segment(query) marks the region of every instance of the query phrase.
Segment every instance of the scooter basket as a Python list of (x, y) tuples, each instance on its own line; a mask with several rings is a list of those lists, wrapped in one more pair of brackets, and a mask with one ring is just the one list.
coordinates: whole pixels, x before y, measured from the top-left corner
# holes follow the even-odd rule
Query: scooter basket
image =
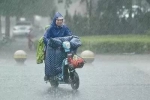
[(71, 60), (70, 59), (70, 64), (75, 68), (82, 68), (84, 65), (84, 59), (76, 55), (75, 54)]

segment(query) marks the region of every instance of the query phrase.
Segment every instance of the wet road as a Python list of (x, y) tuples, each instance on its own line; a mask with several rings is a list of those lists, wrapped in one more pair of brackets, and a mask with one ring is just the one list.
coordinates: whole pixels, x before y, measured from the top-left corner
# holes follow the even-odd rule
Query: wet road
[(13, 58), (0, 60), (0, 100), (150, 100), (150, 95), (149, 97), (150, 89), (150, 72), (148, 67), (150, 67), (150, 55), (97, 55), (95, 61), (91, 64), (87, 64), (81, 69), (77, 69), (77, 71), (80, 77), (80, 86), (78, 90), (74, 91), (72, 90), (70, 85), (59, 85), (58, 89), (51, 88), (49, 83), (46, 84), (43, 80), (44, 74), (44, 66), (43, 64), (39, 65), (35, 64), (34, 56), (28, 56), (28, 58), (24, 66), (22, 66), (16, 65), (15, 61), (12, 59)]

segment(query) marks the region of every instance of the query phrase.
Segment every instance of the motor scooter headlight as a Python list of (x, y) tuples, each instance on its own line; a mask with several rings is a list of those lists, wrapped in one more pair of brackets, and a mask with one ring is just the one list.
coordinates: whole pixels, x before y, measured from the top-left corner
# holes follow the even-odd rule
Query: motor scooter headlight
[(63, 47), (65, 51), (65, 52), (69, 52), (70, 50), (70, 42), (69, 41), (65, 41), (64, 43), (63, 41)]

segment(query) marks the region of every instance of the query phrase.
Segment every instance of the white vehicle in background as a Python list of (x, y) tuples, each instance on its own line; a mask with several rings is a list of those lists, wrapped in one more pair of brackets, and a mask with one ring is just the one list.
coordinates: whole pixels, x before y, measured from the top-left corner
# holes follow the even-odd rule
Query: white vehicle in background
[(13, 37), (19, 37), (17, 36), (21, 37), (19, 36), (23, 37), (27, 36), (27, 35), (33, 28), (33, 24), (32, 26), (31, 22), (27, 21), (21, 21), (17, 22), (15, 26), (13, 28), (12, 33)]

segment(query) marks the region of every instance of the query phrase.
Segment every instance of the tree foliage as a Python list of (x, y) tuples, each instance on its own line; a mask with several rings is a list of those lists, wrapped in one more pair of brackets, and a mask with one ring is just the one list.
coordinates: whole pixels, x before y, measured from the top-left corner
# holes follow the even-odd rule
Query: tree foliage
[(6, 28), (5, 33), (6, 31), (6, 36), (9, 37), (10, 23), (10, 17), (13, 16), (18, 17), (16, 18), (22, 17), (31, 18), (35, 15), (48, 16), (52, 15), (53, 11), (56, 9), (55, 6), (54, 0), (0, 0), (0, 15), (5, 16), (7, 17), (5, 17), (6, 19)]
[(18, 15), (20, 16), (35, 15), (35, 14), (43, 16), (49, 16), (53, 9), (55, 9), (55, 5), (54, 0), (1, 0), (0, 5), (1, 10), (0, 8), (0, 10), (2, 15), (7, 15), (14, 16)]
[[(149, 23), (150, 17), (148, 16), (150, 16), (149, 12), (145, 12), (146, 10), (141, 6), (142, 4), (142, 0), (134, 0), (134, 1), (138, 2), (137, 8), (134, 8), (134, 5), (133, 0), (101, 0), (97, 0), (97, 2), (92, 0), (81, 0), (81, 3), (86, 1), (87, 7), (88, 16), (81, 16), (81, 15), (76, 13), (72, 18), (72, 25), (69, 24), (75, 33), (77, 32), (80, 35), (90, 35), (111, 34), (130, 34), (128, 33), (142, 34), (149, 30), (150, 22)], [(148, 1), (150, 0), (146, 0)]]

